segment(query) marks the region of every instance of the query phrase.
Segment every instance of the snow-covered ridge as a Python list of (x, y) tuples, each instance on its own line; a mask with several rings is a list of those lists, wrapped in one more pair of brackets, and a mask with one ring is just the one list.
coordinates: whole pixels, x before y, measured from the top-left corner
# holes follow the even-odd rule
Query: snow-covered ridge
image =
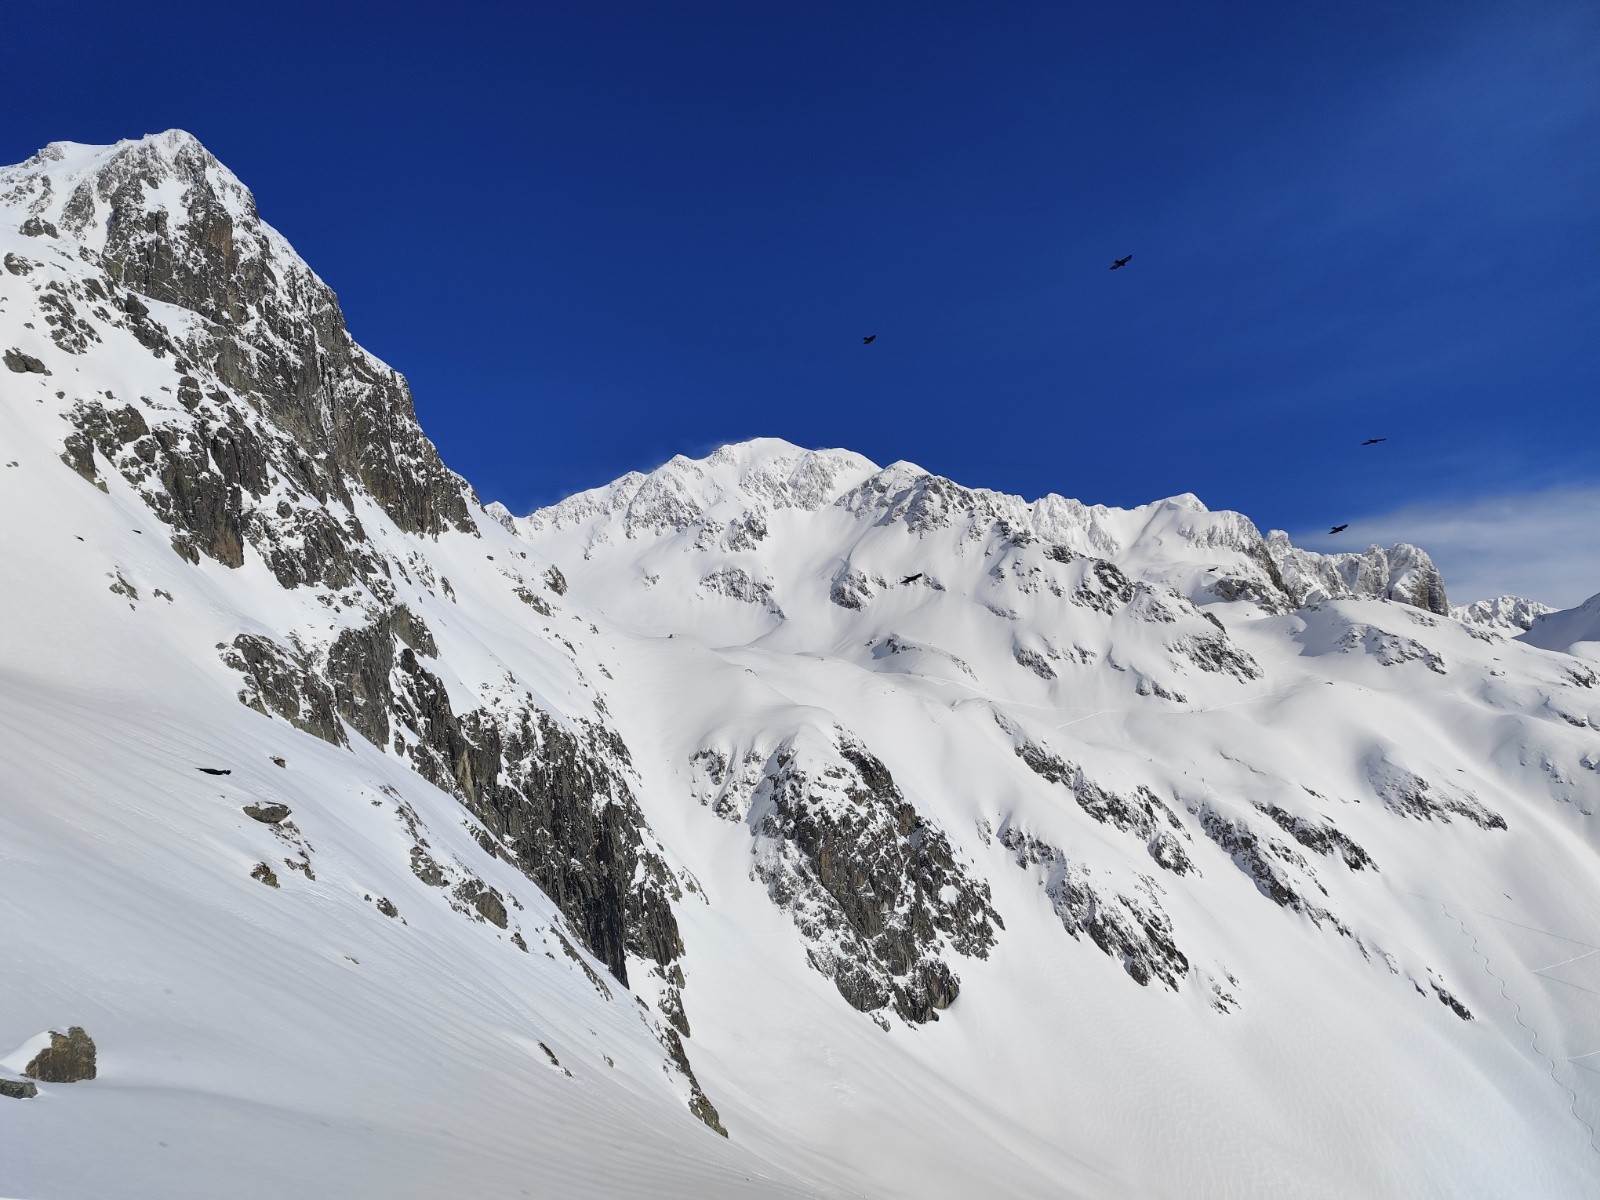
[(507, 524), (535, 539), (559, 535), (592, 558), (600, 547), (687, 539), (693, 547), (755, 550), (775, 512), (791, 508), (814, 514), (827, 507), (848, 513), (862, 526), (895, 525), (920, 538), (948, 530), (959, 540), (983, 539), (993, 530), (1011, 544), (1045, 543), (1055, 553), (1089, 556), (1112, 562), (1135, 578), (1176, 587), (1197, 600), (1250, 598), (1271, 608), (1349, 597), (1390, 598), (1443, 614), (1449, 611), (1441, 577), (1423, 549), (1405, 544), (1351, 553), (1321, 554), (1294, 547), (1282, 530), (1263, 535), (1243, 513), (1209, 510), (1190, 493), (1120, 510), (1052, 494), (1033, 501), (987, 489), (966, 487), (903, 461), (881, 468), (861, 456), (842, 450), (809, 450), (770, 437), (725, 446), (702, 460), (678, 456), (649, 473), (634, 472)]
[(764, 513), (783, 508), (815, 509), (836, 500), (841, 493), (879, 468), (861, 456), (845, 450), (805, 450), (779, 439), (763, 438), (723, 447), (699, 461), (680, 455), (648, 474), (630, 472), (608, 485), (586, 490), (526, 517), (522, 525), (530, 530), (567, 529), (603, 521), (615, 523), (626, 538), (691, 528), (713, 512)]
[(1555, 611), (1551, 606), (1526, 597), (1502, 595), (1451, 608), (1451, 617), (1495, 630), (1509, 636), (1516, 636), (1527, 631), (1536, 619)]

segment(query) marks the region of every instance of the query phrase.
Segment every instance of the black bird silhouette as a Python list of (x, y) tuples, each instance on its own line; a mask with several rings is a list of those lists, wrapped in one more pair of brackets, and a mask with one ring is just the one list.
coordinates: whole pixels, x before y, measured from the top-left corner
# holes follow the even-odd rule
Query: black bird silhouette
[(1122, 258), (1115, 260), (1109, 269), (1114, 270), (1124, 267), (1131, 261), (1132, 256), (1131, 254)]
[(1362, 446), (1367, 446), (1377, 444), (1386, 441), (1388, 438), (1368, 438), (1361, 443)]
[(1348, 523), (1334, 526), (1329, 530), (1329, 535), (1337, 534), (1348, 528)]
[(196, 769), (201, 772), (210, 775), (219, 776), (223, 776), (231, 774), (231, 769), (220, 769), (214, 768), (202, 767)]
[(863, 336), (862, 340), (863, 344), (870, 344), (876, 340), (877, 334)]
[(919, 580), (923, 577), (923, 573), (918, 573), (906, 577), (901, 580), (902, 585), (913, 583)]

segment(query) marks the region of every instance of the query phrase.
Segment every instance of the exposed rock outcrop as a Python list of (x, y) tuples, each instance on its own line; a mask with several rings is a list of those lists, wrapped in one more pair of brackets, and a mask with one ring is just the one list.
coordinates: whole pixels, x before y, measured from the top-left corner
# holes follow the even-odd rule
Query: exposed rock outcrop
[(1139, 876), (1135, 887), (1125, 890), (1095, 884), (1093, 869), (1073, 859), (1062, 849), (1009, 825), (1002, 828), (996, 838), (1011, 854), (1018, 867), (1034, 870), (1063, 928), (1075, 938), (1086, 935), (1101, 951), (1120, 962), (1128, 975), (1144, 987), (1154, 980), (1175, 991), (1189, 970), (1189, 960), (1174, 941), (1170, 920), (1160, 904), (1158, 887), (1149, 877)]
[(1003, 922), (990, 905), (990, 889), (958, 862), (946, 834), (925, 822), (903, 795), (886, 766), (845, 730), (806, 730), (767, 750), (751, 749), (737, 755), (707, 748), (694, 759), (701, 800), (726, 819), (744, 821), (752, 831), (753, 872), (774, 902), (790, 913), (805, 938), (810, 965), (829, 977), (851, 1006), (870, 1014), (889, 1007), (905, 1021), (928, 1022), (957, 998), (960, 983), (948, 960), (952, 954), (986, 957)]
[(1184, 844), (1190, 839), (1177, 814), (1149, 788), (1140, 786), (1125, 796), (1096, 785), (1077, 765), (1067, 762), (1024, 735), (1018, 727), (997, 713), (996, 721), (1013, 738), (1015, 753), (1037, 776), (1067, 789), (1078, 806), (1095, 820), (1140, 838), (1153, 862), (1179, 876), (1195, 870)]
[(1275, 804), (1258, 803), (1255, 807), (1303, 846), (1323, 856), (1340, 858), (1351, 870), (1377, 869), (1367, 852), (1329, 821), (1314, 821), (1292, 814)]
[(381, 610), (366, 624), (342, 629), (322, 655), (305, 652), (296, 664), (280, 649), (241, 635), (224, 659), (247, 672), (254, 686), (241, 699), (285, 716), (336, 745), (343, 741), (339, 719), (363, 738), (406, 759), (425, 779), (456, 795), (487, 828), (494, 848), (546, 891), (565, 913), (583, 942), (625, 984), (630, 952), (666, 969), (683, 953), (671, 902), (680, 891), (659, 855), (648, 842), (648, 826), (624, 778), (630, 757), (619, 737), (597, 725), (568, 727), (525, 700), (501, 700), (458, 715), (443, 680), (425, 664), (439, 654), (428, 626), (402, 606)]
[(1259, 892), (1280, 906), (1305, 915), (1319, 926), (1326, 921), (1341, 933), (1349, 934), (1349, 929), (1323, 906), (1310, 900), (1296, 884), (1293, 874), (1302, 875), (1321, 891), (1304, 856), (1278, 839), (1258, 833), (1243, 817), (1228, 814), (1209, 803), (1201, 803), (1197, 810), (1202, 829), (1213, 842), (1230, 857), (1236, 867), (1252, 881)]
[(259, 861), (251, 871), (252, 878), (272, 888), (279, 888), (280, 884), (276, 873), (268, 863)]
[(1266, 537), (1265, 548), (1295, 604), (1355, 597), (1388, 599), (1441, 615), (1449, 615), (1451, 611), (1440, 572), (1424, 550), (1403, 542), (1387, 549), (1375, 545), (1360, 553), (1320, 554), (1294, 547), (1284, 532), (1274, 530)]
[(41, 375), (47, 375), (51, 373), (42, 360), (13, 348), (6, 350), (1, 358), (8, 369), (16, 373), (33, 373)]
[(48, 1083), (68, 1083), (95, 1079), (97, 1072), (95, 1043), (81, 1026), (71, 1026), (66, 1034), (50, 1031), (51, 1044), (35, 1056), (23, 1069), (23, 1074), (29, 1078)]
[(295, 727), (334, 745), (347, 745), (348, 741), (335, 706), (334, 691), (316, 671), (314, 662), (304, 650), (290, 650), (260, 635), (239, 634), (230, 645), (218, 645), (223, 663), (243, 675), (246, 685), (238, 694), (240, 701), (262, 713), (278, 715)]
[[(37, 217), (51, 217), (62, 234), (97, 252), (110, 281), (119, 288), (189, 310), (204, 319), (184, 348), (185, 356), (214, 376), (235, 397), (260, 406), (300, 453), (296, 464), (332, 488), (338, 500), (349, 502), (343, 480), (355, 481), (403, 530), (430, 533), (471, 527), (464, 487), (444, 466), (416, 424), (411, 398), (401, 377), (354, 345), (335, 297), (276, 232), (260, 220), (252, 194), (190, 135), (173, 131), (137, 142), (120, 144), (67, 180), (66, 195), (41, 186), (31, 201)], [(20, 176), (65, 157), (58, 147), (49, 147), (16, 170)], [(137, 320), (140, 307), (124, 306), (124, 313)]]
[(1423, 820), (1437, 820), (1448, 823), (1453, 816), (1463, 817), (1484, 829), (1506, 829), (1506, 821), (1501, 815), (1489, 809), (1471, 793), (1453, 785), (1427, 780), (1383, 756), (1373, 755), (1366, 763), (1367, 776), (1374, 791), (1390, 810), (1398, 814)]
[(1418, 662), (1437, 674), (1445, 674), (1447, 669), (1444, 659), (1419, 641), (1366, 624), (1352, 624), (1339, 639), (1338, 645), (1345, 652), (1364, 653), (1384, 666), (1394, 666), (1409, 662)]
[[(470, 490), (446, 469), (416, 423), (410, 396), (399, 376), (355, 346), (334, 297), (277, 233), (260, 221), (252, 195), (189, 135), (174, 132), (110, 148), (72, 167), (59, 166), (68, 151), (55, 145), (7, 173), (8, 197), (35, 211), (32, 221), (78, 243), (80, 260), (97, 270), (69, 274), (41, 285), (38, 300), (58, 349), (77, 355), (100, 336), (81, 314), (90, 310), (174, 365), (177, 404), (118, 404), (107, 394), (77, 400), (63, 458), (88, 480), (103, 485), (102, 462), (121, 475), (172, 530), (173, 546), (194, 562), (204, 557), (239, 568), (248, 546), (260, 554), (284, 586), (385, 587), (386, 564), (366, 543), (356, 497), (369, 497), (402, 530), (429, 535), (472, 528)], [(6, 354), (11, 369), (47, 371), (43, 362), (17, 351)], [(193, 319), (155, 318), (149, 300), (175, 306)]]

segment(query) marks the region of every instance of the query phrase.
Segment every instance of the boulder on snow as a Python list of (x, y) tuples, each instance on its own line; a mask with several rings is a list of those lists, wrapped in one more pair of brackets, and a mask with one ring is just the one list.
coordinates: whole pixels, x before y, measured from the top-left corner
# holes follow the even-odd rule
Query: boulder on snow
[(472, 907), (479, 917), (503, 929), (508, 928), (508, 913), (499, 893), (475, 878), (470, 878), (461, 882), (454, 891), (459, 899)]
[(31, 1098), (37, 1096), (37, 1087), (33, 1082), (24, 1080), (0, 1079), (0, 1096), (14, 1098)]
[(253, 819), (264, 824), (273, 825), (279, 824), (290, 816), (292, 810), (286, 805), (279, 803), (271, 803), (262, 805), (254, 804), (243, 806), (243, 812)]
[(14, 348), (5, 351), (3, 357), (4, 365), (16, 373), (34, 373), (44, 375), (52, 374), (40, 359), (26, 354)]
[(508, 925), (508, 915), (504, 905), (498, 896), (491, 891), (487, 891), (476, 896), (472, 902), (477, 912), (486, 920), (503, 929)]
[(51, 1044), (32, 1059), (22, 1071), (30, 1079), (53, 1083), (67, 1083), (93, 1079), (96, 1075), (96, 1046), (83, 1027), (71, 1026), (65, 1035), (54, 1031), (50, 1032)]

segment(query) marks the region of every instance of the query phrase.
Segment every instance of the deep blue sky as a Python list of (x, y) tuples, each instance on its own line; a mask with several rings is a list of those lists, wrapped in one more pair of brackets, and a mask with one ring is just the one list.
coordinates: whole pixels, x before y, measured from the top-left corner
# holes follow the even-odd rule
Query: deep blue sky
[(176, 126), (191, 130), (256, 191), (262, 211), (338, 291), (357, 339), (410, 376), (423, 422), (453, 467), (516, 510), (724, 441), (765, 434), (916, 462), (966, 483), (1129, 505), (1184, 490), (1278, 527), (1357, 519), (1423, 501), (1600, 481), (1600, 11), (1593, 1), (1219, 3), (474, 3), (117, 3), (23, 0), (8, 7), (0, 102), (0, 159), (13, 163), (55, 138), (101, 143)]

